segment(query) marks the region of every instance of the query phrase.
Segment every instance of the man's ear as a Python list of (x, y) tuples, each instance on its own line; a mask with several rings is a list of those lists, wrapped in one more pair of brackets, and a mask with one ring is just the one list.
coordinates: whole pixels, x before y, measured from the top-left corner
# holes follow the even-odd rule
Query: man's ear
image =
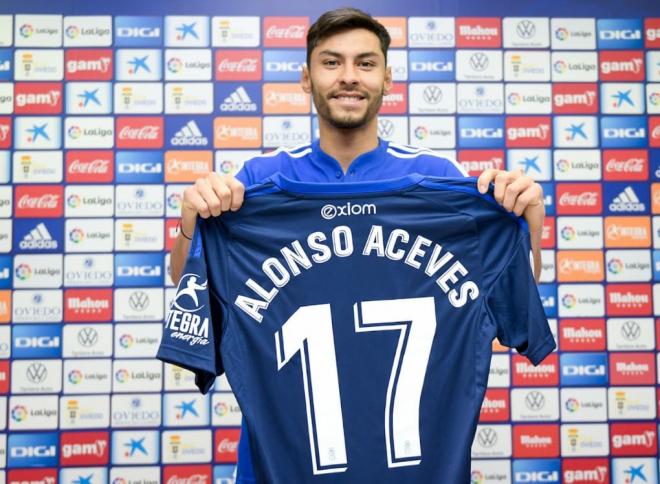
[(305, 93), (311, 93), (312, 89), (311, 88), (311, 80), (309, 70), (307, 64), (304, 64), (302, 68), (301, 74), (301, 78), (300, 82), (302, 89)]
[(386, 68), (384, 84), (384, 93), (387, 95), (392, 88), (393, 86), (392, 75), (392, 71), (391, 66), (387, 66)]

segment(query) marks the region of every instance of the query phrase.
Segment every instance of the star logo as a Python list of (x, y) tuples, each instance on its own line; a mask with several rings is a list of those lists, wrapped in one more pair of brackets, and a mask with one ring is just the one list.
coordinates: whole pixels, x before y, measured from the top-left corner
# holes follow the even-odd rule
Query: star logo
[(149, 455), (143, 445), (146, 437), (139, 439), (129, 439), (130, 441), (123, 446), (128, 448), (125, 454), (126, 457), (132, 457), (138, 450), (145, 455)]
[(628, 103), (630, 106), (634, 107), (634, 103), (630, 97), (632, 89), (625, 91), (617, 91), (617, 93), (611, 96), (616, 100), (613, 103), (613, 107), (620, 108), (624, 103)]
[(81, 100), (78, 107), (87, 107), (90, 102), (95, 104), (101, 107), (101, 104), (97, 97), (97, 93), (99, 88), (93, 90), (84, 90), (83, 93), (78, 95), (77, 97), (82, 99)]
[(197, 417), (199, 416), (194, 406), (196, 400), (194, 399), (187, 402), (182, 400), (181, 404), (174, 406), (181, 411), (177, 416), (178, 419), (183, 419), (189, 411), (193, 416)]
[(92, 480), (93, 474), (91, 474), (87, 476), (78, 476), (78, 478), (72, 481), (72, 484), (92, 484)]
[(587, 140), (587, 137), (583, 130), (585, 123), (579, 124), (571, 124), (569, 128), (565, 128), (568, 133), (567, 140), (573, 141), (578, 136), (582, 137), (583, 139)]
[(149, 56), (145, 56), (140, 58), (136, 57), (127, 63), (133, 66), (129, 71), (132, 74), (137, 74), (140, 68), (144, 69), (148, 73), (152, 73), (146, 62)]
[(42, 125), (32, 125), (34, 126), (26, 131), (32, 134), (28, 141), (32, 142), (36, 142), (40, 135), (47, 141), (51, 141), (49, 137), (45, 130), (47, 126), (47, 122)]
[(647, 481), (641, 469), (645, 466), (643, 464), (634, 468), (631, 464), (630, 469), (624, 470), (624, 474), (630, 474), (630, 480), (628, 481), (630, 484), (634, 484), (636, 477), (639, 477), (640, 481), (647, 482)]
[(189, 33), (194, 39), (200, 40), (195, 30), (196, 22), (188, 24), (183, 24), (179, 27), (175, 28), (179, 33), (176, 40), (185, 40)]
[(534, 157), (526, 157), (518, 163), (523, 166), (524, 171), (526, 174), (533, 169), (539, 173), (541, 173), (541, 169), (538, 165), (539, 156), (538, 155)]

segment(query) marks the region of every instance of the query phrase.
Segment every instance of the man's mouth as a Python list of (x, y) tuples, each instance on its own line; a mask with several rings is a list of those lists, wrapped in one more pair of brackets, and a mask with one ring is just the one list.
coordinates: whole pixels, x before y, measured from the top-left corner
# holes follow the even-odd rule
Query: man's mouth
[(340, 93), (332, 96), (331, 99), (337, 101), (339, 104), (349, 106), (357, 105), (364, 100), (365, 100), (365, 96), (363, 96), (357, 93)]

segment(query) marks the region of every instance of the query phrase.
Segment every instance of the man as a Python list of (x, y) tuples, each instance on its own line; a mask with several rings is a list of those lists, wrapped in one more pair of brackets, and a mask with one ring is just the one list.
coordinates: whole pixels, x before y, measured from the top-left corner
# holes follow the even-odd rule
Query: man
[[(383, 98), (392, 87), (392, 73), (386, 62), (390, 38), (385, 28), (366, 13), (348, 7), (324, 13), (310, 29), (307, 38), (307, 63), (302, 72), (301, 84), (304, 91), (311, 94), (318, 112), (320, 139), (313, 144), (288, 150), (282, 150), (249, 160), (235, 178), (212, 173), (198, 180), (185, 190), (182, 208), (181, 230), (172, 249), (171, 264), (172, 279), (176, 283), (180, 280), (198, 215), (205, 218), (241, 209), (245, 187), (259, 182), (277, 172), (297, 181), (342, 183), (393, 178), (412, 173), (448, 177), (463, 177), (467, 174), (458, 164), (434, 154), (430, 151), (392, 144), (379, 139), (377, 117)], [(529, 225), (536, 278), (540, 276), (540, 245), (544, 215), (543, 194), (540, 186), (521, 172), (487, 170), (477, 179), (480, 193), (485, 193), (490, 183), (495, 182), (494, 197), (505, 209), (525, 218)], [(252, 482), (246, 432), (244, 426), (239, 447), (239, 462), (238, 483)]]

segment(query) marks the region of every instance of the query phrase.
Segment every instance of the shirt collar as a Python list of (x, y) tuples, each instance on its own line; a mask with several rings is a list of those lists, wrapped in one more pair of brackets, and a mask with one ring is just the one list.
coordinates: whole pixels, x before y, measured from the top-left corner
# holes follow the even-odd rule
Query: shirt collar
[[(373, 164), (382, 163), (387, 150), (389, 142), (378, 137), (378, 146), (374, 149), (368, 152), (361, 154), (352, 161), (347, 170), (349, 174), (351, 170), (362, 169)], [(340, 163), (334, 158), (322, 150), (320, 146), (320, 140), (317, 140), (312, 143), (312, 151), (310, 155), (313, 161), (321, 167), (325, 171), (332, 172), (336, 171), (343, 172)]]

